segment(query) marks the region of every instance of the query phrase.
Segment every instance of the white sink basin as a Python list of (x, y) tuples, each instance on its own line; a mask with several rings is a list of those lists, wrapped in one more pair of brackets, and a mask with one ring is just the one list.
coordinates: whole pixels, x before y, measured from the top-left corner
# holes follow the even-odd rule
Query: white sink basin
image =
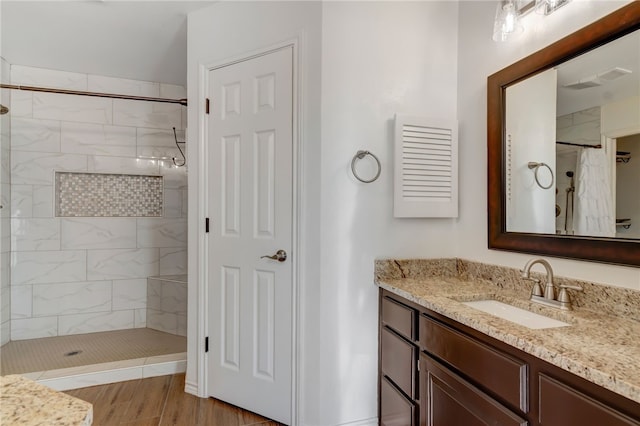
[(494, 300), (478, 300), (480, 301), (463, 302), (463, 304), (490, 314), (532, 329), (542, 329), (568, 326), (571, 324), (538, 314), (501, 302)]

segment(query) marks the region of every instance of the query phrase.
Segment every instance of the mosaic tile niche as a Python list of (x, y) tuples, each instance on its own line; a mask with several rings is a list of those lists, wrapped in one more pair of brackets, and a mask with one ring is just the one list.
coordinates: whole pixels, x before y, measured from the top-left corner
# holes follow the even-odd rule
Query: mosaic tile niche
[(163, 212), (163, 176), (87, 173), (55, 172), (56, 190), (56, 216), (61, 217), (161, 217)]

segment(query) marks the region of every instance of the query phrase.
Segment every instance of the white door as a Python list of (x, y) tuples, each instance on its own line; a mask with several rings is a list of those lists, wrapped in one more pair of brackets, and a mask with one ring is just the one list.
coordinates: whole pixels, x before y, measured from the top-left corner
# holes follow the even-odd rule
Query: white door
[[(210, 71), (209, 80), (211, 108), (208, 125), (209, 211), (211, 222), (208, 242), (209, 246), (209, 320), (208, 388), (211, 396), (286, 424), (291, 421), (292, 375), (292, 217), (293, 105), (292, 48), (288, 47), (268, 54)], [(262, 257), (274, 255), (280, 250), (286, 252), (287, 258), (278, 260)]]

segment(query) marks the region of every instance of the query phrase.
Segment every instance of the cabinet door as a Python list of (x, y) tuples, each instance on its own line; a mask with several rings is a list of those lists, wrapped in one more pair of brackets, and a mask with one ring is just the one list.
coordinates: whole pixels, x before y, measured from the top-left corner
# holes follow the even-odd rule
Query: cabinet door
[(524, 414), (528, 412), (529, 407), (528, 384), (528, 368), (527, 363), (483, 343), (429, 317), (422, 315), (420, 319), (420, 343), (425, 351), (447, 364), (478, 386), (493, 394), (507, 404), (511, 404), (512, 409), (520, 409)]
[(381, 373), (391, 379), (405, 394), (411, 398), (416, 398), (415, 391), (416, 372), (417, 352), (417, 348), (385, 327), (382, 327), (380, 341), (381, 348), (380, 353), (381, 361)]
[(454, 425), (475, 426), (497, 425), (508, 426), (521, 426), (528, 425), (527, 421), (509, 410), (426, 354), (421, 354), (420, 383), (421, 389), (420, 394), (425, 397), (421, 401), (421, 425), (432, 426), (450, 426)]
[(380, 385), (380, 426), (415, 426), (416, 422), (416, 410), (414, 402), (406, 398), (386, 377), (382, 377)]
[(640, 419), (632, 419), (578, 391), (544, 374), (539, 374), (539, 390), (540, 400), (539, 421), (541, 426), (552, 426), (556, 425), (571, 426), (598, 425), (609, 426), (640, 426)]

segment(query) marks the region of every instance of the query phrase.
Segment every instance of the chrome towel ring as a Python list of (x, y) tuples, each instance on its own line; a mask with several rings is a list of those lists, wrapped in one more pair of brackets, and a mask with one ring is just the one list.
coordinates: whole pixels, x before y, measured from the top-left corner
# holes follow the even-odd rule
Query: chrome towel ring
[[(379, 160), (376, 155), (375, 155), (369, 151), (359, 150), (354, 156), (351, 162), (351, 169), (354, 176), (360, 181), (364, 183), (369, 183), (373, 182), (378, 179), (381, 173), (381, 164)], [(369, 154), (377, 163), (377, 172), (373, 178), (368, 180), (361, 178), (357, 173), (355, 167), (356, 161), (362, 159)]]
[[(552, 187), (554, 183), (554, 175), (553, 171), (549, 165), (543, 162), (539, 163), (535, 162), (529, 162), (528, 164), (528, 168), (534, 170), (534, 177), (537, 184), (539, 186), (543, 189), (548, 189)], [(538, 177), (538, 173), (540, 166), (545, 167), (549, 170), (549, 171), (551, 175), (551, 181), (548, 186), (545, 186), (541, 184)]]

